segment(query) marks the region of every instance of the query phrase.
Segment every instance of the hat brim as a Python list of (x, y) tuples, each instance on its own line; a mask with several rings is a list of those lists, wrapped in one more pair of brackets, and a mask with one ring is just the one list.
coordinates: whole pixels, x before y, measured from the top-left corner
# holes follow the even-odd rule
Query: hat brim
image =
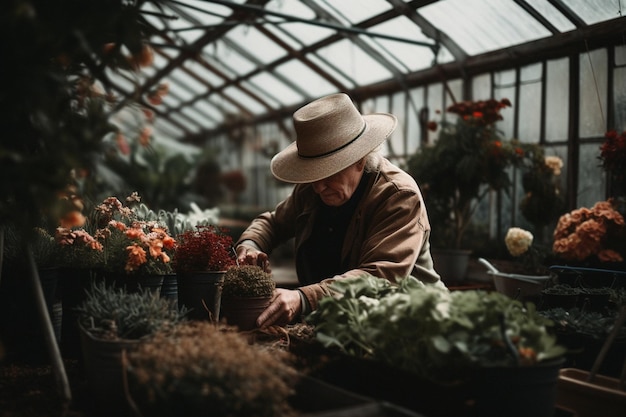
[(278, 180), (290, 183), (312, 183), (331, 176), (355, 163), (384, 142), (396, 128), (397, 120), (394, 115), (386, 113), (375, 113), (362, 116), (366, 123), (366, 128), (360, 137), (349, 145), (332, 154), (317, 158), (303, 158), (298, 155), (297, 148), (295, 141), (273, 157), (270, 166), (271, 172)]

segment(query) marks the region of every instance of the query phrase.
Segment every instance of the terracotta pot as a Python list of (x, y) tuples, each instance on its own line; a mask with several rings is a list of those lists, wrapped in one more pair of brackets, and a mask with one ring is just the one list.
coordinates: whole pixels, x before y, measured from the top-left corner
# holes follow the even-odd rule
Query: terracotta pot
[(221, 313), (220, 317), (226, 320), (227, 324), (236, 326), (243, 331), (251, 330), (257, 327), (256, 322), (258, 317), (269, 305), (271, 300), (271, 296), (266, 297), (235, 297), (223, 298), (221, 304)]

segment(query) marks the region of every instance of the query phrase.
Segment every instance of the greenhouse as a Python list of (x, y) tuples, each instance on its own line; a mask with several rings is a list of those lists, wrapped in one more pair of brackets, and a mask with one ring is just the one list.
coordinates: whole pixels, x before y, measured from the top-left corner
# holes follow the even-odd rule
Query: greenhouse
[(0, 407), (2, 416), (409, 416), (424, 417), (501, 416), (556, 417), (621, 416), (626, 406), (626, 3), (619, 0), (138, 0), (6, 0), (0, 7), (4, 83), (0, 89), (2, 138), (0, 148)]

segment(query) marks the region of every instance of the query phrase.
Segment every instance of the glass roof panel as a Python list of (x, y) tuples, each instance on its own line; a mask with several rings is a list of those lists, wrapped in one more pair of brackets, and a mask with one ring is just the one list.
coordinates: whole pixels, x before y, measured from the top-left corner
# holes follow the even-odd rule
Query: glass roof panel
[(619, 17), (620, 17), (621, 13), (620, 1), (594, 0), (563, 0), (563, 2), (588, 24), (593, 24)]
[(249, 54), (253, 56), (257, 60), (265, 64), (275, 61), (285, 55), (285, 50), (255, 28), (247, 25), (240, 25), (229, 31), (225, 38), (242, 48)]
[(189, 83), (196, 92), (209, 88), (205, 86), (198, 80), (199, 79), (205, 82), (213, 88), (218, 88), (224, 84), (225, 78), (218, 76), (214, 72), (209, 70), (202, 65), (196, 61), (186, 61), (183, 66), (187, 70), (192, 73), (197, 75), (197, 79), (190, 76), (189, 79)]
[(532, 7), (544, 17), (561, 32), (571, 31), (575, 29), (575, 25), (568, 19), (550, 3), (544, 0), (526, 0)]
[(298, 85), (305, 91), (309, 98), (320, 96), (332, 93), (336, 91), (336, 87), (334, 85), (307, 66), (300, 61), (296, 60), (292, 60), (275, 68), (274, 71), (284, 77), (293, 77), (293, 74), (297, 74), (298, 78)]
[(446, 33), (470, 55), (475, 55), (527, 42), (551, 35), (547, 29), (512, 1), (492, 0), (473, 0), (469, 2), (465, 0), (447, 0), (433, 3), (419, 9), (419, 12), (433, 24)]
[[(261, 90), (265, 90), (267, 94), (273, 99), (274, 103), (278, 100), (278, 104), (289, 105), (299, 102), (305, 98), (300, 94), (298, 94), (297, 90), (288, 85), (287, 85), (272, 74), (268, 72), (263, 72), (249, 79), (250, 83), (256, 86)], [(293, 78), (293, 74), (292, 74), (286, 78), (288, 79)]]
[(217, 124), (215, 119), (209, 114), (203, 113), (194, 106), (187, 106), (180, 109), (181, 112), (191, 119), (199, 121), (202, 121), (206, 128), (210, 128), (215, 127)]
[[(250, 95), (246, 94), (240, 89), (234, 86), (230, 86), (223, 90), (223, 95), (236, 102), (242, 103), (246, 109), (250, 112), (254, 114), (263, 114), (267, 109), (261, 104), (257, 100), (253, 99)], [(236, 113), (233, 110), (232, 113)]]
[[(380, 53), (387, 56), (390, 62), (397, 66), (402, 72), (415, 71), (419, 69), (423, 69), (431, 66), (435, 57), (431, 49), (425, 46), (399, 41), (367, 36), (360, 36)], [(394, 37), (433, 44), (435, 43), (425, 36), (417, 25), (404, 16), (399, 16), (376, 26), (368, 31), (372, 33), (388, 35)]]
[[(266, 24), (265, 27), (275, 33), (282, 32), (281, 38), (289, 38), (288, 42), (298, 50), (300, 45), (310, 45), (330, 36), (334, 34), (335, 30), (300, 21), (289, 21), (281, 17), (267, 15), (267, 22), (274, 22), (271, 24)], [(300, 0), (272, 0), (267, 4), (266, 9), (275, 12), (292, 16), (299, 20), (313, 21), (317, 19), (317, 14)]]
[(336, 79), (342, 84), (350, 88), (354, 88), (355, 84), (353, 79), (347, 77), (335, 64), (332, 59), (332, 55), (329, 60), (327, 56), (321, 57), (316, 54), (311, 53), (306, 55), (309, 60)]
[(391, 9), (391, 4), (385, 0), (370, 0), (366, 1), (360, 0), (343, 0), (339, 1), (317, 0), (316, 3), (334, 16), (340, 21), (345, 24), (346, 23), (353, 25), (359, 23), (390, 9)]
[(344, 39), (319, 50), (319, 54), (331, 61), (348, 77), (352, 79), (358, 85), (364, 85), (380, 81), (391, 78), (392, 74), (378, 62), (359, 47), (349, 40)]

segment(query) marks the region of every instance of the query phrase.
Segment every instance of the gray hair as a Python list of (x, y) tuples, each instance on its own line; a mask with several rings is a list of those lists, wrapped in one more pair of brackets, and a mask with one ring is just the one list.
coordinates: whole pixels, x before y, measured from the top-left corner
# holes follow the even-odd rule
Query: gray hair
[(383, 145), (381, 144), (373, 150), (368, 153), (364, 158), (365, 162), (364, 171), (369, 173), (374, 172), (379, 172), (381, 163), (383, 157), (382, 152)]

